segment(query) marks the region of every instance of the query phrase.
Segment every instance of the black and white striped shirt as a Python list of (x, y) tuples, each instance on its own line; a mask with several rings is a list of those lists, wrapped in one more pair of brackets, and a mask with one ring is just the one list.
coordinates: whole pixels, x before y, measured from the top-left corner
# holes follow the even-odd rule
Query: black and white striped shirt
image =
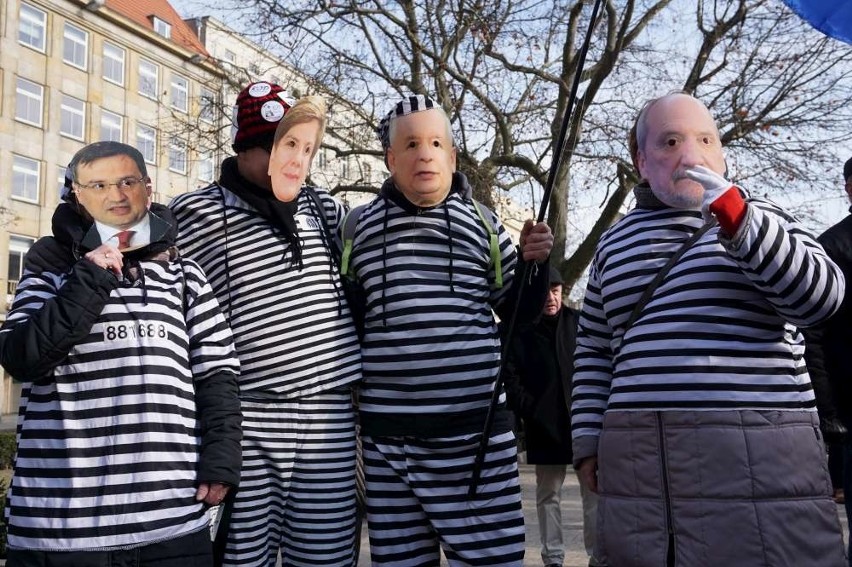
[[(362, 351), (364, 376), (359, 399), (362, 421), (369, 427), (369, 419), (378, 415), (408, 416), (409, 423), (420, 417), (442, 419), (454, 414), (487, 408), (500, 362), (500, 342), (492, 309), (503, 301), (512, 284), (517, 258), (510, 236), (489, 210), (490, 222), (497, 226), (504, 287), (499, 290), (495, 285), (494, 266), (490, 265), (488, 233), (470, 200), (453, 191), (441, 205), (412, 214), (389, 199), (379, 197), (361, 213), (353, 244), (352, 267), (366, 294), (367, 310)], [(403, 431), (384, 430), (381, 434), (396, 435)], [(418, 432), (429, 437), (429, 430)], [(474, 427), (481, 428), (481, 418)]]
[[(180, 230), (178, 244), (183, 253), (198, 262), (205, 271), (233, 331), (241, 367), (240, 398), (294, 398), (312, 395), (351, 383), (361, 378), (360, 353), (358, 339), (347, 304), (337, 281), (338, 275), (323, 239), (321, 220), (312, 200), (303, 190), (300, 194), (295, 218), (302, 243), (303, 268), (291, 264), (289, 245), (257, 211), (226, 188), (214, 184), (201, 190), (176, 197), (169, 206), (177, 217)], [(343, 207), (325, 191), (318, 190), (331, 231), (336, 229), (342, 219)]]
[[(9, 519), (8, 542), (10, 547), (48, 551), (92, 550), (136, 547), (174, 538), (205, 529), (208, 521), (201, 503), (195, 500), (200, 437), (193, 385), (215, 374), (240, 372), (230, 332), (200, 268), (189, 260), (177, 261), (141, 261), (145, 279), (122, 283), (111, 293), (96, 323), (55, 369), (49, 380), (23, 384), (14, 477), (9, 493)], [(12, 310), (0, 334), (11, 333), (56, 297), (71, 276), (67, 273), (25, 273), (18, 287)]]
[(599, 436), (604, 411), (765, 409), (786, 410), (814, 409), (814, 395), (803, 357), (804, 344), (797, 326), (809, 326), (824, 320), (836, 310), (843, 296), (843, 276), (809, 232), (775, 204), (760, 200), (751, 200), (742, 226), (732, 241), (720, 237), (718, 226), (702, 236), (671, 270), (631, 328), (625, 333), (624, 326), (637, 300), (656, 273), (703, 222), (700, 212), (674, 209), (634, 209), (601, 238), (593, 263), (580, 321), (573, 382), (572, 429), (574, 439)]

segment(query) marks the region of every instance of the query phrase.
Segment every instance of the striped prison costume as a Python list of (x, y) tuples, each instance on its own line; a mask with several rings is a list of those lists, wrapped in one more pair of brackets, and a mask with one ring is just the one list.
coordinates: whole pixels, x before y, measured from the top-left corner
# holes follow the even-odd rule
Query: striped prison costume
[(657, 207), (636, 208), (602, 237), (594, 259), (580, 321), (573, 385), (572, 422), (575, 461), (595, 454), (605, 412), (689, 410), (815, 410), (814, 395), (803, 357), (804, 343), (797, 326), (810, 326), (828, 317), (839, 305), (843, 290), (843, 276), (809, 232), (786, 212), (768, 201), (751, 199), (739, 232), (731, 239), (723, 238), (717, 226), (702, 236), (672, 269), (627, 333), (623, 327), (643, 290), (666, 261), (703, 222), (700, 212)]
[[(285, 566), (353, 565), (356, 521), (355, 456), (355, 428), (350, 385), (361, 378), (360, 353), (357, 336), (321, 226), (323, 214), (335, 231), (342, 217), (343, 207), (324, 191), (317, 191), (326, 210), (320, 212), (304, 189), (298, 197), (295, 219), (302, 244), (302, 268), (291, 266), (289, 245), (272, 224), (226, 187), (215, 185), (178, 197), (169, 205), (179, 219), (181, 248), (204, 268), (232, 328), (241, 365), (240, 392), (244, 417), (242, 481), (233, 501), (226, 536), (225, 565), (269, 565), (280, 550)], [(227, 174), (230, 183), (249, 183), (237, 174), (232, 157), (223, 163), (223, 180)]]
[[(151, 260), (132, 261), (138, 278), (121, 280), (87, 260), (72, 259), (68, 270), (24, 272), (10, 314), (0, 333), (0, 345), (4, 366), (23, 383), (17, 434), (18, 444), (14, 475), (8, 497), (9, 549), (67, 552), (117, 550), (147, 546), (201, 532), (206, 534), (208, 519), (203, 505), (194, 498), (200, 473), (202, 407), (197, 407), (196, 391), (221, 375), (230, 380), (238, 432), (235, 377), (239, 370), (230, 332), (201, 269), (192, 261), (169, 259), (168, 251)], [(50, 237), (38, 241), (26, 258), (43, 250)]]
[[(521, 565), (524, 551), (524, 534), (514, 437), (505, 414), (505, 395), (501, 395), (501, 405), (476, 498), (468, 499), (466, 493), (476, 450), (500, 362), (500, 343), (492, 309), (504, 307), (511, 292), (517, 257), (509, 236), (490, 211), (492, 225), (497, 225), (504, 283), (498, 290), (489, 256), (488, 233), (470, 201), (470, 189), (464, 176), (456, 172), (450, 194), (443, 203), (431, 208), (418, 208), (410, 204), (388, 179), (380, 196), (361, 213), (354, 236), (351, 265), (366, 294), (365, 336), (362, 342), (363, 380), (358, 397), (363, 438), (371, 553), (374, 565), (436, 565), (440, 544), (451, 565)], [(540, 313), (543, 293), (537, 294), (534, 308), (533, 314)]]

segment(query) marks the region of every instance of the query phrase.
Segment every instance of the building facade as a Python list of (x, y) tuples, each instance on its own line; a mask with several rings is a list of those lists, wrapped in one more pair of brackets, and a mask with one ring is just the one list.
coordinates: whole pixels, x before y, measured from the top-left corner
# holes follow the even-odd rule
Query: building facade
[[(98, 140), (117, 140), (137, 147), (144, 154), (156, 201), (165, 204), (175, 195), (204, 186), (218, 177), (218, 167), (231, 150), (232, 108), (238, 91), (249, 81), (263, 79), (277, 82), (297, 95), (323, 93), (335, 111), (332, 121), (350, 120), (359, 111), (348, 103), (329, 101), (333, 96), (267, 52), (219, 22), (205, 18), (184, 21), (167, 0), (0, 0), (0, 286), (4, 301), (0, 302), (0, 321), (4, 320), (21, 274), (24, 255), (37, 238), (51, 233), (51, 217), (60, 197), (67, 163), (82, 146)], [(314, 183), (327, 188), (345, 184), (377, 184), (384, 175), (382, 162), (335, 158), (332, 151), (321, 150), (315, 162)], [(20, 387), (5, 373), (0, 388), (0, 415), (16, 412)]]

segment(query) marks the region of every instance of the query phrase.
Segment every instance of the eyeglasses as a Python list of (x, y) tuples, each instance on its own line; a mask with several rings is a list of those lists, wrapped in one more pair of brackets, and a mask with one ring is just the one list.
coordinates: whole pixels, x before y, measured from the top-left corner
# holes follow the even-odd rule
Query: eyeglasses
[(120, 190), (124, 191), (132, 189), (136, 187), (147, 178), (143, 177), (126, 177), (112, 183), (101, 182), (97, 182), (86, 184), (80, 183), (75, 181), (74, 183), (78, 186), (82, 188), (98, 192), (105, 191), (111, 186), (115, 186)]

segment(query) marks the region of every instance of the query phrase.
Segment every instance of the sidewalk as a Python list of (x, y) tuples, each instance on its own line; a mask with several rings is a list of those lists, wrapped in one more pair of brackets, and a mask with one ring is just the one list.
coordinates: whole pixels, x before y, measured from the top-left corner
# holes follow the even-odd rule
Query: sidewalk
[[(564, 538), (566, 549), (564, 567), (586, 567), (589, 563), (583, 546), (582, 512), (579, 484), (573, 471), (569, 470), (563, 487), (562, 504)], [(542, 567), (539, 549), (539, 534), (535, 503), (535, 474), (533, 465), (519, 464), (526, 532), (526, 548), (524, 567)], [(365, 524), (362, 531), (361, 551), (358, 567), (366, 567), (370, 566), (369, 553), (369, 543)], [(838, 506), (838, 513), (844, 530), (844, 534), (848, 541), (849, 534), (843, 506)], [(442, 566), (447, 564), (442, 561)]]

